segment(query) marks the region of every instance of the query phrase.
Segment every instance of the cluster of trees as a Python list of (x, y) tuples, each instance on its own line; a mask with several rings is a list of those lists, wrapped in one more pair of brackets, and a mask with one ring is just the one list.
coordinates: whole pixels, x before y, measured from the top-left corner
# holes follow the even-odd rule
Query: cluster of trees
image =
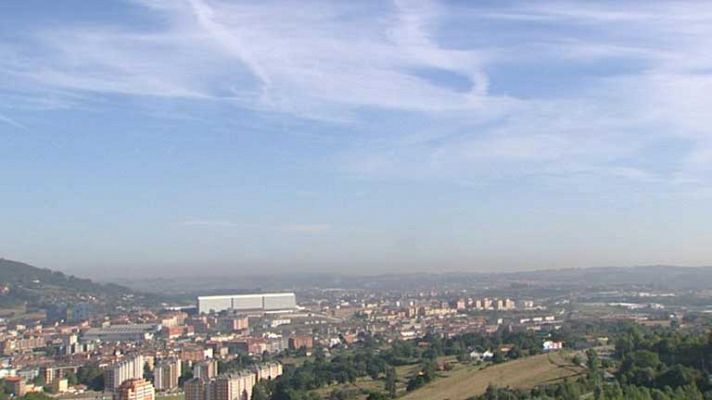
[(0, 400), (11, 400), (9, 399), (16, 400), (53, 400), (53, 398), (41, 392), (32, 392), (20, 397), (12, 397), (5, 389), (4, 385), (0, 385)]
[[(98, 365), (94, 364), (89, 364), (79, 368), (76, 375), (76, 383), (82, 384), (86, 385), (89, 389), (97, 391), (104, 391), (104, 378), (103, 371)], [(75, 382), (73, 380), (69, 382), (71, 384)]]
[[(229, 360), (218, 360), (218, 370), (222, 373), (228, 373), (237, 372), (245, 369), (257, 363), (257, 361), (247, 353), (241, 351), (237, 352), (237, 357)], [(262, 358), (266, 361), (269, 361), (264, 357)]]
[[(577, 378), (554, 384), (543, 385), (530, 390), (517, 390), (492, 386), (483, 394), (472, 399), (518, 399), (571, 399), (590, 398), (596, 400), (712, 400), (712, 387), (708, 378), (712, 372), (712, 334), (684, 334), (671, 329), (650, 329), (631, 324), (619, 324), (603, 327), (594, 325), (558, 332), (556, 339), (570, 340), (577, 336), (602, 334), (616, 337), (614, 359), (603, 359), (592, 349), (575, 356), (575, 363), (587, 366), (586, 373)], [(414, 390), (437, 378), (437, 357), (454, 355), (463, 358), (472, 350), (496, 350), (506, 343), (512, 349), (506, 354), (495, 351), (495, 359), (500, 361), (541, 353), (542, 338), (534, 332), (512, 332), (502, 330), (492, 335), (469, 333), (447, 338), (429, 334), (419, 341), (398, 341), (387, 345), (371, 338), (345, 350), (336, 351), (327, 359), (323, 350), (316, 349), (314, 358), (298, 366), (287, 365), (283, 376), (271, 382), (262, 382), (255, 387), (253, 400), (345, 400), (367, 395), (369, 400), (380, 400), (396, 397), (398, 379), (395, 366), (404, 365), (419, 365), (418, 371), (408, 378), (406, 390)], [(316, 394), (314, 390), (334, 384), (354, 383), (358, 379), (367, 376), (383, 382), (383, 390), (366, 393), (358, 389), (339, 387), (325, 396)]]
[[(311, 391), (334, 384), (354, 383), (359, 378), (366, 377), (383, 381), (383, 391), (368, 393), (369, 399), (395, 398), (397, 394), (397, 385), (398, 379), (395, 367), (403, 365), (420, 365), (416, 373), (407, 380), (406, 390), (414, 390), (431, 381), (437, 377), (437, 356), (455, 355), (464, 360), (474, 348), (481, 351), (491, 349), (496, 350), (500, 345), (509, 344), (513, 349), (506, 354), (495, 352), (495, 357), (500, 361), (541, 353), (542, 338), (531, 332), (510, 332), (504, 329), (493, 335), (470, 333), (444, 339), (438, 335), (427, 335), (419, 341), (396, 341), (387, 345), (372, 337), (365, 337), (360, 343), (349, 349), (334, 352), (332, 357), (326, 358), (323, 350), (315, 348), (315, 357), (298, 366), (286, 366), (284, 374), (275, 381), (258, 385), (253, 396), (258, 400), (268, 399), (279, 400), (309, 400), (315, 398)], [(328, 396), (329, 400), (342, 400), (355, 397), (353, 390), (336, 389)]]
[[(591, 391), (590, 385), (580, 382), (567, 382), (556, 385), (548, 385), (544, 387), (536, 388), (530, 391), (517, 390), (506, 388), (489, 387), (484, 395), (473, 397), (472, 400), (526, 400), (530, 399), (545, 400), (578, 400), (582, 398), (590, 398)], [(708, 400), (710, 395), (704, 396), (695, 386), (681, 386), (676, 389), (668, 388), (662, 390), (630, 385), (622, 386), (616, 382), (606, 385), (594, 392), (594, 399), (617, 400)]]
[(712, 390), (708, 377), (712, 372), (712, 331), (707, 335), (699, 335), (683, 334), (670, 330), (644, 331), (638, 328), (633, 328), (619, 337), (616, 343), (616, 355), (621, 361), (620, 367), (617, 373), (618, 381), (622, 384), (626, 384), (654, 389), (660, 389), (686, 387), (695, 387), (702, 391)]
[(587, 374), (576, 380), (570, 380), (557, 384), (540, 386), (529, 391), (516, 390), (491, 386), (484, 395), (472, 398), (477, 400), (572, 399), (578, 399), (584, 396), (599, 400), (712, 400), (712, 385), (708, 379), (712, 370), (712, 334), (687, 334), (668, 329), (649, 330), (636, 326), (629, 326), (627, 330), (619, 334), (616, 343), (616, 362), (615, 375), (609, 375), (612, 379), (603, 379), (609, 362), (600, 360), (595, 350), (587, 350), (586, 357)]
[(354, 383), (357, 378), (368, 376), (375, 380), (386, 373), (387, 362), (375, 352), (368, 349), (352, 352), (342, 352), (333, 356), (330, 360), (326, 360), (323, 350), (317, 349), (313, 361), (306, 360), (299, 368), (287, 368), (284, 375), (280, 378), (278, 384), (286, 384), (290, 388), (300, 390), (312, 390), (335, 383)]

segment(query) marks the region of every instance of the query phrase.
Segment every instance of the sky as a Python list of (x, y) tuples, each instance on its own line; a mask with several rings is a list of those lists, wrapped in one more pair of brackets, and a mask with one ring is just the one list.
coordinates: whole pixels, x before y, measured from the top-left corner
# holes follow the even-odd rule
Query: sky
[(0, 256), (91, 277), (300, 272), (363, 274), (421, 271), (507, 271), (548, 268), (666, 264), (712, 266), (712, 4), (703, 2), (315, 1), (136, 0), (88, 1), (25, 0), (0, 2)]

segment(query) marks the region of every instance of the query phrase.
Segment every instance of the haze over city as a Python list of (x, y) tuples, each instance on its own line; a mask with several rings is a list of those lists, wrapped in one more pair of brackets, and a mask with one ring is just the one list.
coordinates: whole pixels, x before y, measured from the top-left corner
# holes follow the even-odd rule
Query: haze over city
[(671, 265), (702, 266), (712, 264), (710, 196), (712, 77), (712, 4), (699, 2), (409, 2), (244, 2), (199, 0), (51, 1), (25, 0), (0, 3), (0, 256), (89, 277), (208, 273), (320, 272), (371, 274), (423, 271), (503, 271), (594, 266)]

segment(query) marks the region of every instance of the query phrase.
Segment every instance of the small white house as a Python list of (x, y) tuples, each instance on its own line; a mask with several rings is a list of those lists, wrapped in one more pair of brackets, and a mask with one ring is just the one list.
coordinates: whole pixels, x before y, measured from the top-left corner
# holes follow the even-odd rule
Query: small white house
[(548, 341), (544, 341), (542, 347), (543, 347), (543, 351), (550, 351), (559, 350), (563, 348), (563, 343), (564, 342), (547, 340)]
[(483, 352), (473, 351), (469, 354), (471, 360), (478, 361), (485, 361), (490, 360), (492, 359), (494, 355), (491, 351), (488, 350)]

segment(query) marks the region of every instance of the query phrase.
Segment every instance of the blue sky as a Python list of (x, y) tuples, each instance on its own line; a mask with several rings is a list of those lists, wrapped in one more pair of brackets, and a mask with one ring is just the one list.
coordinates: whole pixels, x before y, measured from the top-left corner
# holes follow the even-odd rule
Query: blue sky
[(712, 6), (699, 2), (380, 2), (246, 2), (207, 0), (133, 0), (106, 2), (28, 0), (0, 3), (0, 256), (90, 276), (119, 276), (125, 273), (165, 274), (313, 271), (368, 273), (415, 271), (491, 271), (580, 266), (660, 264), (711, 265), (712, 218), (710, 176), (712, 163)]

